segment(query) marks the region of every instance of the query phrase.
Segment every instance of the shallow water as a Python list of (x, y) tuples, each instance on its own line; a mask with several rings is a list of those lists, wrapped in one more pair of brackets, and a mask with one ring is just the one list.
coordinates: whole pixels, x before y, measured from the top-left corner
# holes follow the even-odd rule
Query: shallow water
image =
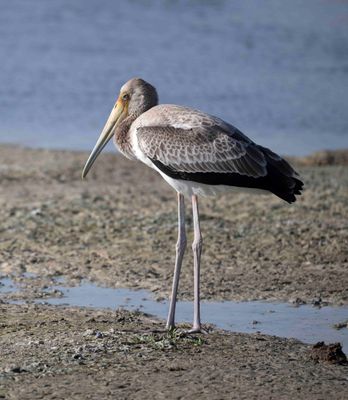
[(189, 105), (219, 116), (234, 124), (258, 142), (284, 154), (304, 154), (318, 149), (348, 146), (347, 92), (348, 78), (348, 2), (340, 0), (279, 1), (275, 0), (204, 0), (179, 1), (139, 0), (118, 2), (111, 0), (58, 1), (32, 0), (12, 0), (1, 4), (0, 18), (0, 142), (11, 142), (40, 147), (78, 149), (91, 149), (113, 104), (120, 85), (132, 76), (141, 76), (150, 81), (158, 88), (161, 102)]
[[(347, 353), (348, 351), (348, 328), (338, 330), (333, 327), (334, 324), (348, 320), (348, 307), (334, 307), (326, 306), (321, 308), (305, 305), (297, 307), (284, 303), (266, 302), (260, 301), (238, 302), (229, 301), (219, 302), (204, 301), (201, 306), (202, 322), (216, 325), (218, 327), (229, 331), (251, 333), (260, 332), (266, 334), (289, 338), (295, 338), (307, 343), (315, 343), (319, 341), (331, 342), (340, 342)], [(132, 311), (136, 310), (153, 315), (159, 318), (166, 319), (169, 305), (167, 301), (159, 302), (154, 300), (150, 292), (143, 290), (117, 289), (99, 287), (90, 283), (84, 283), (80, 286), (68, 288), (59, 285), (48, 289), (56, 289), (64, 293), (64, 297), (45, 299), (46, 303), (53, 305), (64, 305), (116, 309), (121, 307)], [(186, 301), (180, 301), (177, 305), (177, 322), (192, 322), (193, 303)], [(4, 286), (0, 286), (0, 292), (15, 291), (15, 286), (9, 278), (0, 280)]]
[[(315, 343), (319, 341), (333, 342), (340, 341), (348, 352), (348, 329), (336, 330), (333, 325), (348, 319), (348, 307), (325, 307), (319, 308), (307, 305), (297, 307), (284, 303), (264, 302), (260, 301), (238, 302), (229, 301), (219, 302), (203, 301), (201, 308), (202, 322), (213, 324), (220, 328), (236, 332), (254, 333), (258, 331), (262, 333), (289, 338), (295, 338), (307, 343)], [(102, 288), (89, 283), (70, 288), (62, 288), (58, 286), (55, 288), (63, 291), (65, 297), (49, 299), (48, 302), (55, 305), (64, 304), (79, 306), (89, 306), (99, 308), (117, 308), (121, 307), (131, 310), (138, 309), (142, 312), (150, 314), (166, 320), (169, 305), (168, 301), (158, 302), (153, 299), (151, 293), (144, 290), (137, 291), (125, 289)], [(177, 322), (192, 322), (193, 314), (193, 302), (179, 301), (177, 305)]]
[(19, 289), (13, 283), (11, 279), (9, 278), (2, 278), (0, 281), (0, 294), (2, 294), (15, 292)]

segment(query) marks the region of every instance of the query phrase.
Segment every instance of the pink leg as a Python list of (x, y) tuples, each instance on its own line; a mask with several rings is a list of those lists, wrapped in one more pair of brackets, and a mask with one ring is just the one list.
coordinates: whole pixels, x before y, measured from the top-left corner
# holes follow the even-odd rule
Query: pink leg
[(200, 309), (200, 263), (202, 248), (202, 237), (200, 229), (199, 215), (198, 204), (198, 199), (196, 195), (193, 195), (192, 198), (193, 220), (194, 228), (194, 240), (192, 246), (194, 258), (194, 311), (193, 328), (189, 331), (192, 333), (201, 332)]
[(172, 289), (169, 311), (167, 320), (166, 329), (173, 329), (175, 326), (175, 312), (180, 273), (182, 262), (186, 247), (185, 217), (185, 211), (184, 196), (178, 192), (178, 240), (176, 246), (176, 257), (174, 273)]

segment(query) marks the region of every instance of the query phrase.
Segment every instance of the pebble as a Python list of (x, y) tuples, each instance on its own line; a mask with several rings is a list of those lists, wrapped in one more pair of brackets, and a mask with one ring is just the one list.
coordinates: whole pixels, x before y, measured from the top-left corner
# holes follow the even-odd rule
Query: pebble
[(96, 333), (95, 330), (91, 329), (87, 329), (83, 334), (83, 336), (92, 336)]
[(102, 332), (98, 331), (96, 331), (95, 336), (97, 339), (103, 338), (104, 336), (104, 334)]

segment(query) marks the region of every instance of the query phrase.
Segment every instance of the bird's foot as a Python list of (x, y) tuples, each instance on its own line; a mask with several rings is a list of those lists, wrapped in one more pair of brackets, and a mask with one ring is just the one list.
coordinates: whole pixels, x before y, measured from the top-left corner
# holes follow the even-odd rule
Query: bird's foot
[(208, 326), (208, 329), (203, 329), (201, 325), (202, 324), (192, 325), (194, 326), (190, 329), (185, 329), (184, 327), (180, 328), (178, 328), (173, 324), (168, 324), (167, 322), (165, 330), (169, 333), (175, 333), (182, 336), (194, 334), (208, 334), (211, 329)]
[(182, 330), (178, 331), (184, 336), (186, 335), (199, 334), (208, 334), (208, 330), (203, 329), (201, 326), (195, 326), (188, 330)]
[(208, 334), (208, 331), (204, 330), (201, 326), (197, 327), (194, 327), (186, 332), (189, 334), (194, 334), (198, 333), (203, 334)]

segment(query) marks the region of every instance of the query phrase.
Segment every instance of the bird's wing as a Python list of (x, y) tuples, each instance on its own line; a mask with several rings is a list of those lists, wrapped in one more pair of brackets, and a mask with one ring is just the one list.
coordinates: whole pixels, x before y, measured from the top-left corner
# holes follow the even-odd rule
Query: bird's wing
[(139, 146), (145, 155), (157, 165), (161, 164), (173, 171), (187, 173), (235, 173), (254, 178), (266, 177), (270, 169), (274, 168), (286, 177), (293, 178), (298, 176), (295, 170), (284, 159), (267, 148), (256, 144), (235, 127), (218, 118), (194, 109), (173, 105), (159, 105), (149, 110), (140, 117), (140, 122), (136, 129), (136, 133)]
[(254, 143), (236, 128), (217, 118), (191, 109), (169, 105), (154, 107), (138, 118), (133, 128), (135, 132), (138, 145), (145, 156), (161, 171), (172, 178), (217, 185), (257, 188), (270, 191), (290, 203), (296, 200), (295, 195), (301, 193), (303, 185), (296, 172), (284, 159), (270, 150)]
[(150, 160), (159, 162), (174, 171), (192, 173), (236, 173), (256, 178), (267, 175), (267, 161), (263, 151), (236, 129), (229, 125), (221, 126), (217, 123), (214, 124), (195, 126), (190, 129), (187, 125), (183, 128), (169, 125), (165, 126), (143, 126), (136, 129), (139, 147)]

